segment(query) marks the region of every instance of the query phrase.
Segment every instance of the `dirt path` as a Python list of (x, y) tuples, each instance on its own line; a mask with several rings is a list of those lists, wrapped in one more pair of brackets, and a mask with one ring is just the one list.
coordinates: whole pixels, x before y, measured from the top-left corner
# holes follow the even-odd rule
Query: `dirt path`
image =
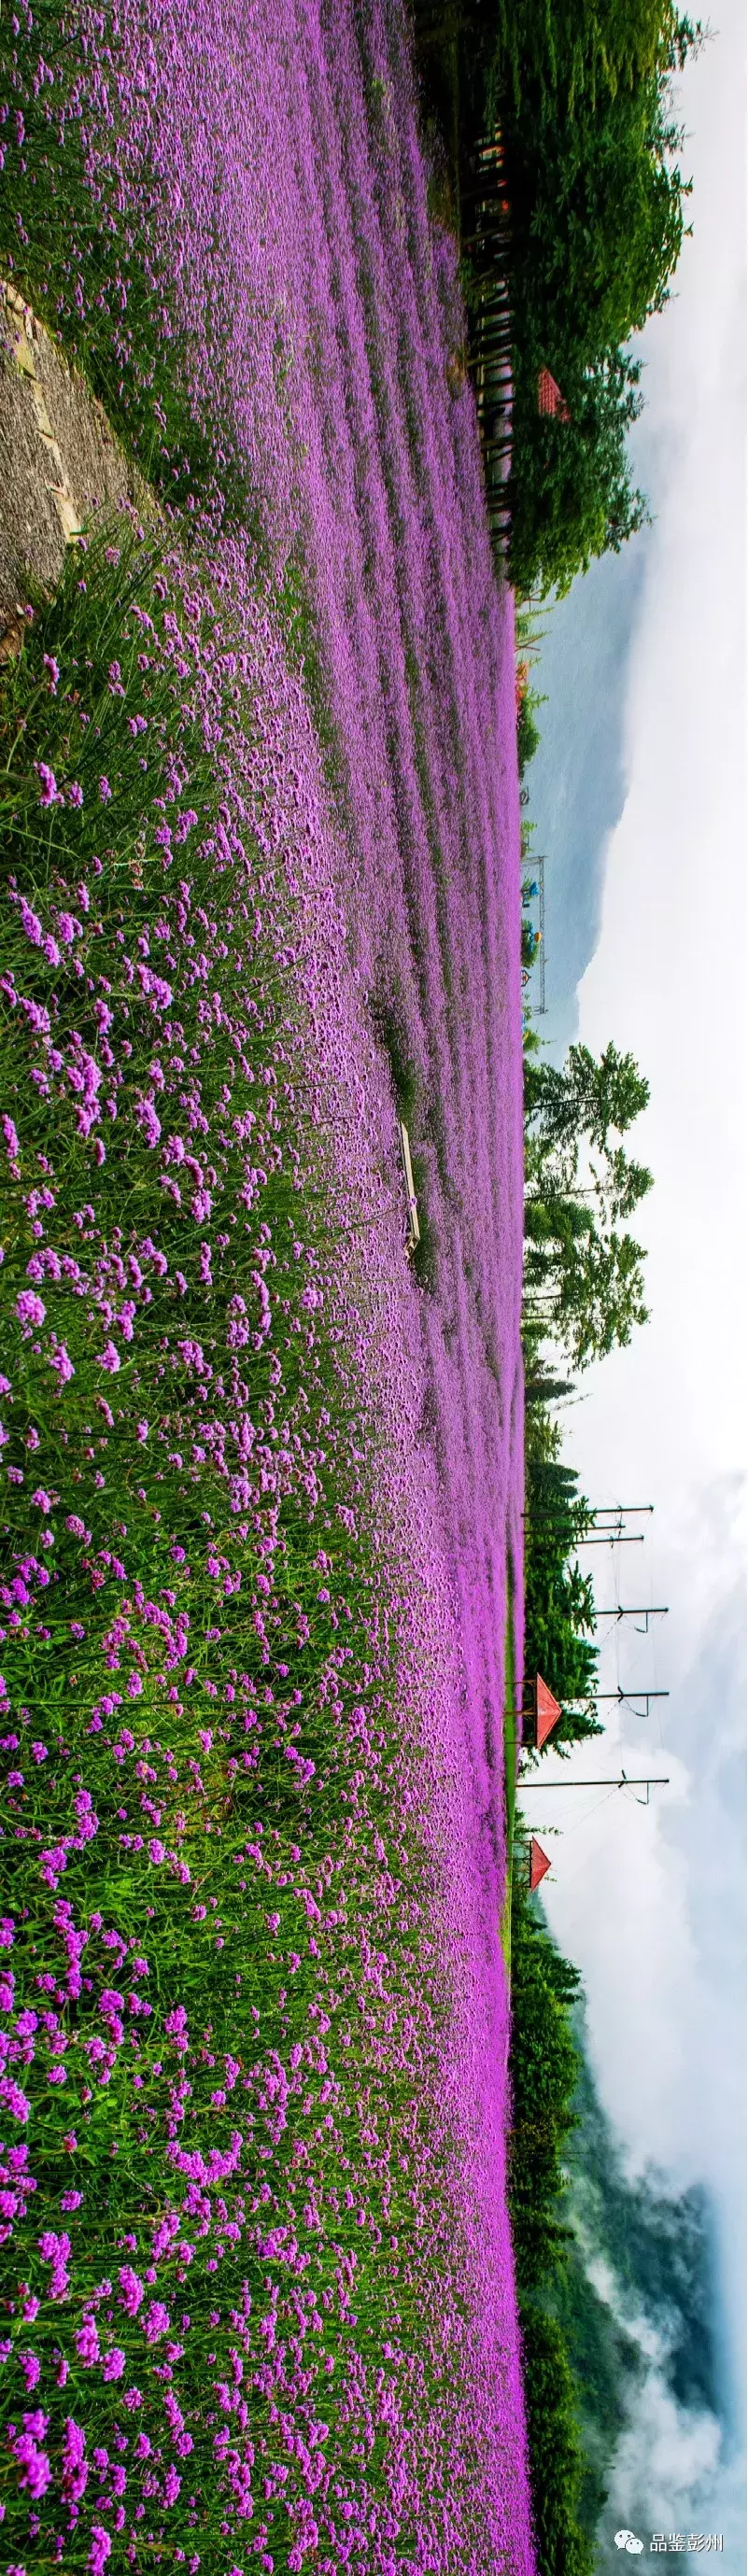
[(56, 584), (67, 544), (76, 541), (82, 526), (96, 508), (120, 505), (129, 498), (147, 507), (147, 488), (116, 442), (103, 409), (79, 375), (70, 369), (55, 342), (13, 288), (0, 280), (0, 660), (12, 652), (19, 635), (29, 576), (46, 588)]

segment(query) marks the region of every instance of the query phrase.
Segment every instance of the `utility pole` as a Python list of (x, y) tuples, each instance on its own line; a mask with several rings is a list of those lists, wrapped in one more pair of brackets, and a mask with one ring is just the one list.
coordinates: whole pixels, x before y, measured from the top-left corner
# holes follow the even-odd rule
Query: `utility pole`
[[(586, 1510), (585, 1517), (589, 1526), (618, 1525), (623, 1518), (640, 1516), (653, 1513), (654, 1505), (634, 1507), (613, 1505), (596, 1507)], [(534, 1510), (525, 1511), (523, 1518), (556, 1520), (564, 1517), (563, 1508), (559, 1501), (547, 1505), (540, 1505)], [(569, 1511), (578, 1508), (577, 1502), (570, 1498)]]
[(644, 1617), (646, 1627), (638, 1633), (649, 1633), (649, 1618), (669, 1615), (667, 1605), (652, 1606), (633, 1605), (626, 1608), (619, 1604), (609, 1608), (595, 1608), (593, 1615), (596, 1621), (609, 1619), (619, 1623), (624, 1620)]
[(626, 1691), (619, 1685), (615, 1690), (593, 1693), (596, 1703), (605, 1701), (631, 1705), (633, 1698), (647, 1701), (647, 1714), (649, 1701), (663, 1699), (670, 1696), (669, 1691), (663, 1689)]
[(638, 1775), (631, 1777), (622, 1772), (618, 1777), (607, 1776), (588, 1779), (549, 1781), (519, 1777), (517, 1786), (519, 1795), (523, 1795), (527, 1790), (544, 1790), (549, 1794), (555, 1794), (557, 1789), (577, 1789), (586, 1790), (593, 1787), (632, 1788), (645, 1787), (647, 1792), (646, 1804), (649, 1805), (649, 1789), (657, 1785), (669, 1785), (669, 1775)]

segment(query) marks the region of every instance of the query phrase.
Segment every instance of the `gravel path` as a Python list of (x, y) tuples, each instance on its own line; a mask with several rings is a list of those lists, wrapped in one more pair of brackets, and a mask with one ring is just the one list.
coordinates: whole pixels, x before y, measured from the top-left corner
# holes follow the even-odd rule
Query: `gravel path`
[(12, 287), (0, 281), (0, 660), (14, 650), (30, 578), (45, 587), (56, 584), (67, 543), (73, 541), (95, 508), (120, 505), (129, 498), (144, 504), (147, 489), (115, 440), (104, 411), (78, 374), (71, 371), (51, 336)]

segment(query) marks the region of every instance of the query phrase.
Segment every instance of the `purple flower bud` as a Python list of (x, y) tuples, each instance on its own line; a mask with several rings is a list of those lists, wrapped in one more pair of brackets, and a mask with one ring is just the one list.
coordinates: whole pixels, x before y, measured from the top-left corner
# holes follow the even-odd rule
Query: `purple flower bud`
[(19, 1292), (16, 1302), (16, 1314), (22, 1325), (29, 1330), (40, 1327), (45, 1319), (46, 1309), (42, 1300), (32, 1289)]

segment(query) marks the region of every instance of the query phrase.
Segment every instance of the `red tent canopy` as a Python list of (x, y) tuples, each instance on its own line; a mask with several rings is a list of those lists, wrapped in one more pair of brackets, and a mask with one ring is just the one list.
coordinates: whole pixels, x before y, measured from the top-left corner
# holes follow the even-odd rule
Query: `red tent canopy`
[(537, 1676), (535, 1688), (536, 1694), (536, 1720), (537, 1724), (536, 1741), (539, 1750), (553, 1730), (561, 1714), (561, 1707), (541, 1677)]
[(557, 384), (546, 366), (541, 366), (538, 377), (538, 411), (542, 417), (557, 417), (567, 422), (570, 418), (569, 408)]
[(545, 1854), (537, 1840), (533, 1837), (530, 1842), (529, 1863), (529, 1885), (531, 1893), (536, 1889), (551, 1866), (551, 1861)]
[(537, 1675), (527, 1688), (529, 1703), (524, 1712), (523, 1732), (525, 1741), (530, 1741), (536, 1750), (541, 1750), (562, 1714), (561, 1707), (540, 1675)]

